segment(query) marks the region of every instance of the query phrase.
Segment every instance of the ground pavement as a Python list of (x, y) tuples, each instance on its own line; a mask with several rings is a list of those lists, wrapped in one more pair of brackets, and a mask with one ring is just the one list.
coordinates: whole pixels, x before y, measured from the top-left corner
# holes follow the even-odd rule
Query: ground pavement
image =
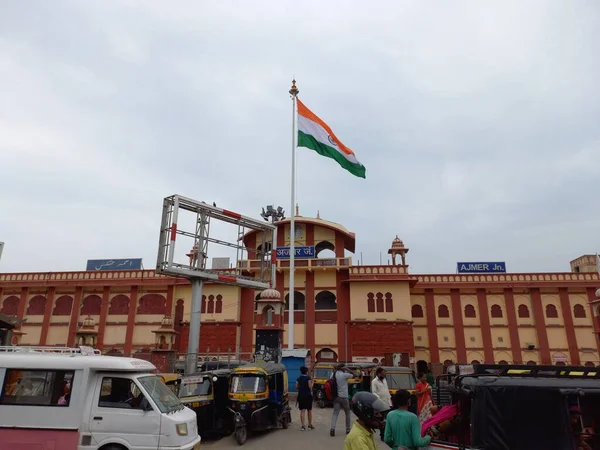
[[(292, 400), (292, 425), (286, 430), (280, 428), (249, 436), (247, 441), (243, 446), (239, 447), (232, 435), (216, 440), (204, 440), (201, 447), (213, 450), (237, 447), (245, 450), (281, 449), (290, 450), (328, 450), (343, 449), (345, 436), (345, 419), (343, 410), (338, 419), (335, 438), (329, 436), (330, 421), (333, 409), (330, 407), (323, 409), (316, 406), (313, 410), (313, 424), (316, 429), (311, 431), (301, 431), (299, 411), (295, 406), (295, 401)], [(381, 450), (390, 448), (381, 441), (377, 433), (376, 440)], [(352, 413), (352, 423), (357, 419)]]

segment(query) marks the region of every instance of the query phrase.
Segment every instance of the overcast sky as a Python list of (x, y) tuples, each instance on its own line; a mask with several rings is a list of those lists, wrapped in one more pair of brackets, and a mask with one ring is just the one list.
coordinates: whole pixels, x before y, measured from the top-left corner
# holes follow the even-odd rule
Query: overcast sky
[(408, 259), (412, 273), (454, 273), (457, 261), (506, 261), (509, 272), (568, 271), (570, 259), (600, 250), (600, 8), (598, 1), (534, 1), (460, 2), (391, 1), (387, 2), (297, 1), (21, 1), (3, 2), (0, 11), (0, 237), (5, 243), (0, 272), (83, 270), (87, 259), (141, 257), (146, 268), (155, 267), (162, 198), (177, 193), (257, 217), (263, 205), (276, 204), (290, 211), (291, 105), (288, 90), (295, 75), (303, 102), (326, 122), (367, 168), (367, 180), (355, 178), (332, 161), (306, 149), (298, 149), (297, 194), (301, 214), (342, 223), (358, 237), (354, 261), (376, 264), (398, 234), (410, 249)]

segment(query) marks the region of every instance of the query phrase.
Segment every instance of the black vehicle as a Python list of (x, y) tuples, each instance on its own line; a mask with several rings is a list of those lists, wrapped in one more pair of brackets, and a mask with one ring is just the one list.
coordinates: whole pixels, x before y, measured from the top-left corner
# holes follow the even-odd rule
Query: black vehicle
[(291, 422), (291, 412), (288, 397), (288, 374), (283, 364), (269, 363), (255, 363), (238, 367), (232, 370), (230, 380), (228, 405), (234, 418), (235, 432), (235, 438), (239, 445), (244, 444), (250, 432), (278, 428), (280, 424), (285, 430)]
[(186, 376), (182, 376), (178, 396), (184, 405), (195, 411), (197, 416), (198, 431), (201, 436), (212, 432), (227, 435), (233, 432), (234, 427), (233, 418), (228, 408), (228, 397), (229, 381), (232, 369), (217, 369), (219, 370), (208, 371)]
[(451, 395), (451, 408), (456, 408), (456, 415), (438, 427), (443, 431), (430, 445), (430, 449), (440, 442), (446, 448), (501, 450), (541, 450), (554, 449), (567, 450), (586, 449), (591, 450), (600, 449), (600, 368), (561, 366), (474, 365), (470, 366), (455, 366), (445, 375), (438, 377), (438, 381), (446, 380), (446, 387), (436, 389), (446, 389)]

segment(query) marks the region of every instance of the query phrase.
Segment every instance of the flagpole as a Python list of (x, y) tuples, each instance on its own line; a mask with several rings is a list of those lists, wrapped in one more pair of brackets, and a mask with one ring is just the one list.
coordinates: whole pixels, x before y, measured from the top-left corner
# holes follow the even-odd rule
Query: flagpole
[(290, 234), (290, 253), (289, 276), (289, 300), (288, 308), (289, 312), (288, 325), (288, 349), (294, 349), (294, 295), (295, 285), (294, 281), (295, 269), (295, 214), (296, 210), (295, 205), (295, 157), (297, 141), (297, 131), (296, 100), (299, 92), (294, 78), (291, 89), (288, 91), (292, 97), (292, 118), (293, 122), (292, 133), (292, 166), (291, 181)]

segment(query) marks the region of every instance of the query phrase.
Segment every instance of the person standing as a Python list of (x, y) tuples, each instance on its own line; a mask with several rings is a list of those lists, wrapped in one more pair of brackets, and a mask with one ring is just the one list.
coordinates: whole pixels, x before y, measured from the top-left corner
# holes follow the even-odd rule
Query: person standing
[(391, 397), (387, 383), (385, 370), (381, 367), (376, 368), (376, 375), (371, 383), (371, 392), (376, 395), (386, 404), (390, 407), (392, 406)]
[(383, 414), (387, 409), (387, 405), (374, 394), (367, 392), (359, 392), (353, 396), (352, 403), (352, 410), (357, 417), (357, 421), (353, 425), (344, 442), (344, 450), (376, 450), (378, 449), (374, 436), (374, 430), (378, 430), (382, 428), (383, 424)]
[(412, 450), (427, 446), (431, 440), (431, 436), (421, 437), (421, 425), (417, 416), (408, 410), (410, 403), (410, 393), (405, 390), (398, 390), (394, 396), (394, 404), (397, 409), (387, 413), (384, 437), (386, 444), (394, 449), (401, 448)]
[(300, 412), (301, 426), (302, 431), (306, 431), (305, 420), (305, 415), (307, 415), (308, 423), (308, 429), (312, 430), (315, 428), (312, 424), (312, 408), (313, 400), (312, 393), (313, 383), (312, 378), (308, 375), (308, 371), (307, 367), (303, 366), (300, 369), (301, 374), (298, 378), (295, 385), (298, 393), (298, 404)]
[(416, 412), (420, 415), (427, 407), (432, 405), (432, 397), (431, 393), (432, 389), (431, 385), (427, 382), (427, 376), (424, 372), (419, 375), (419, 381), (416, 385), (415, 389), (418, 402), (417, 405), (418, 407)]
[(333, 411), (330, 430), (330, 436), (335, 436), (335, 429), (340, 410), (343, 409), (345, 413), (346, 434), (350, 433), (351, 423), (348, 384), (349, 379), (357, 377), (353, 372), (342, 364), (339, 364), (336, 368), (336, 370), (333, 375), (337, 386), (337, 395), (333, 401)]

